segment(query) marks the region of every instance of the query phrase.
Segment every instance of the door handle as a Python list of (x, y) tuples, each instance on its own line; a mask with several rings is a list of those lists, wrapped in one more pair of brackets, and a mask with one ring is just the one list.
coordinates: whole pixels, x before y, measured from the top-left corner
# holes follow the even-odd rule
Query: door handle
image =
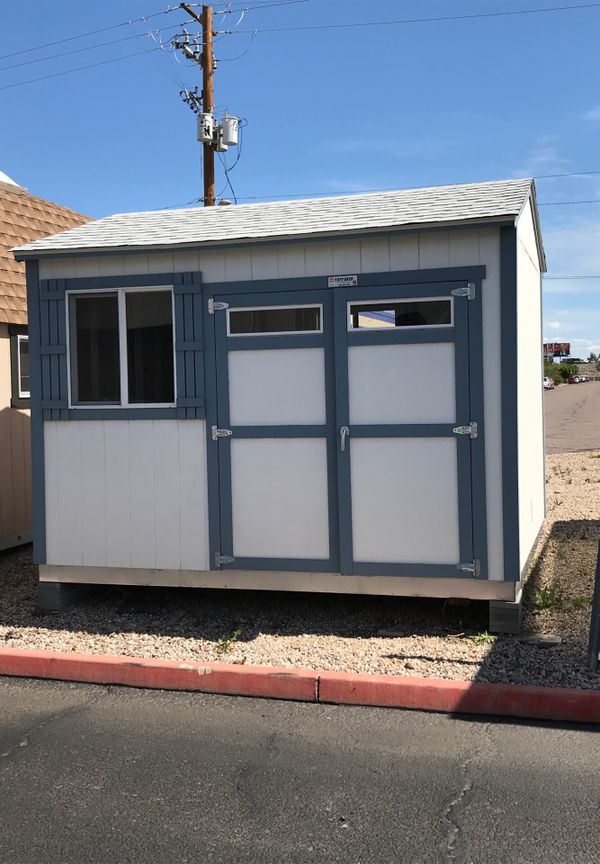
[(341, 426), (340, 431), (340, 446), (341, 452), (345, 452), (346, 448), (346, 439), (350, 436), (350, 431), (348, 426)]

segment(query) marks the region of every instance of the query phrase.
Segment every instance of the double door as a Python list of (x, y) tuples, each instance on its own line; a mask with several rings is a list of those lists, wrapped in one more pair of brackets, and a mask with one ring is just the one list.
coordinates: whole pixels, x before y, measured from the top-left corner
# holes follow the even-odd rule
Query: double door
[(377, 288), (215, 295), (216, 416), (211, 417), (211, 457), (215, 463), (219, 497), (216, 566), (233, 569), (332, 572), (360, 575), (458, 577), (481, 575), (474, 533), (472, 448), (478, 430), (469, 395), (469, 300), (464, 285), (437, 283)]

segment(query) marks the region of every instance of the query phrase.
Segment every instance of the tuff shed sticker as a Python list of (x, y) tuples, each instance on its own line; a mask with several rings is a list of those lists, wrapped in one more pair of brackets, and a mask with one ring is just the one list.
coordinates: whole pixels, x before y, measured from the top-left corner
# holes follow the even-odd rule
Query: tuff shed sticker
[(335, 288), (354, 287), (358, 285), (358, 279), (357, 275), (346, 275), (342, 276), (328, 276), (328, 287)]

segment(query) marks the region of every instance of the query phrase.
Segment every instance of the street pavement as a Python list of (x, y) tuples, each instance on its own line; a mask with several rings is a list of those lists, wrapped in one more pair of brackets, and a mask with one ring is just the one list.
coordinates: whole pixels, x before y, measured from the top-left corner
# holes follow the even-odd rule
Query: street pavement
[(380, 709), (342, 707), (0, 678), (0, 862), (8, 864), (85, 864), (89, 862), (207, 864), (330, 864), (439, 864), (597, 864), (600, 857), (600, 728), (556, 727)]
[(548, 453), (556, 453), (595, 449), (600, 449), (600, 382), (589, 382), (581, 384), (562, 385), (551, 391), (544, 391), (546, 449)]

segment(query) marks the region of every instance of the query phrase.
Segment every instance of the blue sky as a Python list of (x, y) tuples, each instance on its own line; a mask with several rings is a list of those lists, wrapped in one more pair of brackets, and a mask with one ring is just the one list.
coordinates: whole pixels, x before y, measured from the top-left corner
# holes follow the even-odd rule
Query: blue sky
[[(311, 0), (271, 6), (216, 17), (216, 29), (237, 31), (219, 38), (214, 47), (219, 63), (215, 81), (217, 105), (247, 119), (241, 159), (230, 177), (241, 201), (266, 196), (340, 192), (600, 170), (600, 92), (597, 60), (600, 7), (545, 14), (358, 28), (268, 33), (265, 29), (577, 5), (573, 0)], [(3, 27), (0, 41), (0, 101), (4, 124), (0, 141), (0, 169), (34, 193), (98, 217), (109, 213), (184, 205), (201, 195), (200, 155), (192, 112), (178, 98), (181, 87), (199, 83), (198, 69), (186, 61), (177, 62), (167, 45), (186, 15), (157, 0), (110, 0), (88, 5), (77, 0), (13, 2), (0, 0)], [(540, 207), (551, 277), (600, 275), (600, 204)], [(545, 284), (545, 335), (552, 341), (571, 341), (577, 355), (600, 350), (600, 279), (549, 279)], [(539, 203), (600, 199), (600, 173), (587, 176), (537, 180)], [(150, 19), (27, 53), (11, 53), (148, 15)], [(117, 57), (120, 61), (28, 84), (20, 82)], [(231, 198), (220, 167), (216, 190)], [(42, 57), (78, 50), (68, 55), (35, 63)], [(263, 6), (266, 0), (247, 0), (246, 7)], [(166, 49), (125, 57), (157, 47), (162, 42)]]

